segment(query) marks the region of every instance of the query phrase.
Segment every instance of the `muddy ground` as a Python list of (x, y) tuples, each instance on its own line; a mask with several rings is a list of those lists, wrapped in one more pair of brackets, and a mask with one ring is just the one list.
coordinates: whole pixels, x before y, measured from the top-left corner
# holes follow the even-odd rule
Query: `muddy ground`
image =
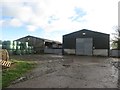
[(80, 56), (71, 56), (53, 55), (50, 54), (46, 55), (32, 55), (16, 56), (12, 56), (11, 58), (23, 60), (34, 61), (37, 63), (37, 67), (30, 72), (24, 75), (20, 78), (12, 83), (8, 88), (116, 88), (120, 86), (118, 82), (119, 80), (119, 76), (118, 78), (119, 72), (119, 66), (118, 61), (120, 61), (120, 59), (116, 58), (100, 57)]

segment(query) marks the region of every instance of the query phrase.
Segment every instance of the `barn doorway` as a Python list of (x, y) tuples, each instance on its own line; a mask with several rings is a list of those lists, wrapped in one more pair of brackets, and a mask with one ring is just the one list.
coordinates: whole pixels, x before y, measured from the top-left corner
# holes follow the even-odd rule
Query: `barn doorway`
[(93, 39), (91, 38), (77, 38), (76, 41), (76, 55), (88, 55), (92, 56), (93, 54)]

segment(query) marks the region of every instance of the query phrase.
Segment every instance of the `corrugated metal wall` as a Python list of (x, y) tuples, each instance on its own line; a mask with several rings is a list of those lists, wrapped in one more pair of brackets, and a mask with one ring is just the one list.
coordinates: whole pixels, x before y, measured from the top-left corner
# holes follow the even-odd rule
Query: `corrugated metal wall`
[(65, 54), (64, 50), (67, 49), (76, 49), (76, 38), (93, 38), (93, 48), (96, 49), (104, 49), (108, 50), (107, 54), (108, 53), (107, 55), (109, 55), (109, 50), (110, 46), (109, 41), (109, 34), (106, 34), (97, 32), (84, 29), (76, 32), (74, 32), (69, 34), (63, 35), (63, 54)]

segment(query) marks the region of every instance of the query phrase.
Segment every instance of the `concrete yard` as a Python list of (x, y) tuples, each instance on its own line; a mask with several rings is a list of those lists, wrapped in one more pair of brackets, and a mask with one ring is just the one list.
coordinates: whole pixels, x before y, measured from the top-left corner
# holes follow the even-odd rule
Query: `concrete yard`
[(101, 57), (80, 56), (68, 56), (45, 54), (47, 55), (42, 54), (44, 55), (34, 55), (14, 56), (10, 57), (13, 58), (24, 60), (34, 61), (37, 63), (37, 67), (35, 69), (28, 73), (23, 76), (24, 78), (24, 80), (18, 81), (17, 80), (12, 83), (8, 88), (115, 88), (119, 87), (119, 85), (118, 80), (119, 80), (118, 76), (119, 70), (117, 69), (120, 69), (118, 66), (118, 61), (120, 61), (120, 58)]

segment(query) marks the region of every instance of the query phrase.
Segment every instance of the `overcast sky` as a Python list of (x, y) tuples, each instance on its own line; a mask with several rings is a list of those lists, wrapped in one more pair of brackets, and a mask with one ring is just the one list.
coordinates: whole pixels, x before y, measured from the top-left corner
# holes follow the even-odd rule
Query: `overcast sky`
[(25, 36), (30, 35), (43, 38), (60, 41), (62, 42), (62, 35), (63, 35), (76, 31), (83, 29), (87, 29), (100, 32), (106, 33), (110, 34), (114, 32), (114, 31), (113, 27), (118, 25), (118, 1), (120, 0), (1, 0), (0, 3), (0, 13), (2, 13), (2, 15), (0, 18), (0, 26), (2, 30), (2, 39), (5, 40), (14, 40)]

